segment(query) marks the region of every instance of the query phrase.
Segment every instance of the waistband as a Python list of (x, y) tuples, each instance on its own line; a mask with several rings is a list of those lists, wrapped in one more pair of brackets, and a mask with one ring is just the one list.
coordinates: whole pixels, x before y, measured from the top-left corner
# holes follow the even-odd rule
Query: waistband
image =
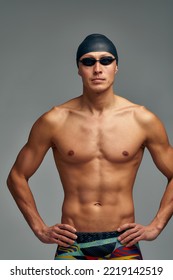
[(124, 232), (110, 231), (112, 232), (79, 232), (75, 233), (77, 236), (77, 242), (81, 243), (90, 242), (98, 240), (102, 240), (110, 238), (116, 238), (121, 234)]

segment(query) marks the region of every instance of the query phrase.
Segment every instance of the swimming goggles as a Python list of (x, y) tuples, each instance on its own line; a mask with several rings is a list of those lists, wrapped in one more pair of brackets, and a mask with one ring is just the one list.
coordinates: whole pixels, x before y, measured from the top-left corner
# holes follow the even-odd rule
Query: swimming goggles
[(99, 64), (106, 65), (104, 66), (109, 65), (116, 59), (110, 56), (105, 56), (107, 57), (103, 57), (97, 60), (95, 58), (87, 57), (80, 60), (81, 63), (86, 66), (92, 66), (98, 61), (101, 63)]

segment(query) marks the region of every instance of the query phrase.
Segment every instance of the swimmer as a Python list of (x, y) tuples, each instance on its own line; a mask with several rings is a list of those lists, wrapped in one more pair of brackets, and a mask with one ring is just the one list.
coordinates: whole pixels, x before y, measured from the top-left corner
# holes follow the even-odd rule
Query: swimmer
[[(120, 96), (115, 93), (113, 87), (118, 70), (119, 60), (115, 44), (103, 34), (91, 34), (85, 38), (78, 48), (76, 58), (78, 73), (82, 80), (83, 90), (81, 95), (56, 106), (44, 114), (34, 123), (26, 143), (19, 153), (7, 179), (7, 185), (19, 208), (35, 235), (44, 243), (51, 244), (57, 244), (57, 250), (55, 256), (55, 260), (66, 259), (142, 259), (139, 243), (142, 239), (147, 241), (156, 239), (163, 230), (171, 217), (173, 212), (173, 149), (169, 142), (163, 123), (154, 114), (147, 109)], [(62, 206), (61, 221), (55, 221), (54, 225), (48, 226), (39, 213), (29, 185), (29, 180), (38, 169), (49, 149), (52, 149), (55, 164), (59, 174), (64, 192), (64, 200)], [(145, 149), (149, 151), (156, 166), (168, 180), (167, 185), (159, 206), (157, 213), (153, 213), (154, 219), (144, 226), (136, 221), (133, 197), (133, 189), (137, 172), (141, 164)]]

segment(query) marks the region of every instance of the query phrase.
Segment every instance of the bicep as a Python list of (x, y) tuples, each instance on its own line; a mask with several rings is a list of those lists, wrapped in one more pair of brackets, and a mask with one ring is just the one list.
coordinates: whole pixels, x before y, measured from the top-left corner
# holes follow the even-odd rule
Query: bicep
[(148, 150), (149, 150), (154, 161), (157, 167), (168, 179), (173, 177), (173, 147), (170, 145), (168, 137), (165, 129), (163, 125), (159, 119), (155, 118), (152, 124), (149, 128), (148, 126), (147, 137), (147, 142), (146, 142)]
[(159, 170), (169, 179), (171, 179), (173, 176), (173, 149), (170, 145), (166, 147), (159, 147), (156, 149), (153, 148), (150, 152), (154, 162)]
[(17, 157), (16, 161), (13, 167), (13, 171), (14, 171), (20, 176), (22, 176), (26, 178), (27, 179), (33, 175), (40, 165), (45, 155), (46, 151), (45, 149), (42, 149), (34, 147), (31, 146), (27, 143), (22, 149), (19, 153)]
[(40, 165), (46, 153), (51, 146), (51, 135), (50, 131), (43, 121), (42, 120), (38, 120), (33, 126), (30, 133), (28, 140), (26, 144), (21, 150), (18, 155), (14, 165), (12, 169), (12, 173), (13, 172), (19, 176), (28, 179), (33, 175)]

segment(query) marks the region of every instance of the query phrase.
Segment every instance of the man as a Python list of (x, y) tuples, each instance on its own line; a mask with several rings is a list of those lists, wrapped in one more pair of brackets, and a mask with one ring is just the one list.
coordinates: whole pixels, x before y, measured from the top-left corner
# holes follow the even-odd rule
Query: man
[[(29, 225), (37, 237), (44, 243), (55, 243), (59, 245), (54, 259), (139, 259), (143, 259), (138, 244), (139, 240), (154, 240), (162, 231), (173, 214), (173, 149), (170, 145), (163, 125), (156, 116), (143, 107), (135, 104), (115, 94), (113, 90), (114, 79), (118, 69), (118, 57), (116, 47), (106, 36), (99, 34), (90, 34), (79, 46), (76, 57), (78, 68), (78, 72), (83, 82), (83, 91), (82, 95), (52, 109), (39, 118), (33, 126), (27, 143), (20, 152), (10, 173), (7, 182), (10, 191)], [(65, 196), (62, 209), (62, 222), (48, 227), (42, 219), (37, 210), (36, 204), (28, 184), (29, 179), (37, 170), (49, 148), (52, 148), (56, 165), (62, 182)], [(149, 225), (145, 226), (136, 223), (134, 217), (134, 206), (132, 194), (135, 178), (142, 159), (145, 147), (149, 150), (157, 167), (168, 178), (168, 183), (156, 215)]]

